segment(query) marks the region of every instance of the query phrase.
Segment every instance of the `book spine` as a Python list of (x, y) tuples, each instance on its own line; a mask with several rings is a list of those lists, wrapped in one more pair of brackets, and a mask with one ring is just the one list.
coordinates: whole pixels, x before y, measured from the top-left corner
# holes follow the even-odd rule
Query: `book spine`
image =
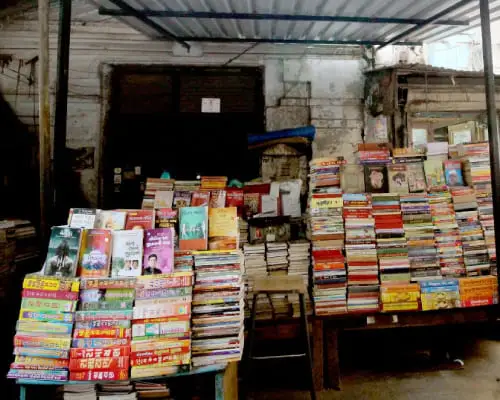
[(457, 286), (445, 286), (443, 287), (434, 287), (422, 288), (421, 291), (422, 294), (430, 294), (441, 293), (454, 292), (459, 293), (459, 287)]
[(136, 352), (151, 351), (170, 349), (184, 347), (189, 347), (191, 344), (191, 340), (165, 339), (159, 340), (137, 341), (132, 341), (131, 346), (131, 351), (132, 353)]
[(169, 304), (176, 303), (187, 303), (192, 302), (192, 296), (183, 296), (179, 297), (173, 297), (161, 298), (141, 300), (136, 300), (135, 303), (135, 307), (149, 307), (155, 305)]
[(40, 276), (38, 277), (28, 277), (24, 279), (23, 284), (23, 289), (39, 290), (58, 291), (64, 291), (79, 292), (79, 279), (61, 279), (45, 277)]
[(129, 339), (121, 338), (123, 339), (108, 339), (94, 338), (92, 339), (73, 339), (71, 343), (71, 348), (82, 348), (86, 349), (97, 348), (103, 348), (121, 346), (125, 346), (129, 344)]
[(181, 321), (177, 322), (155, 323), (138, 324), (134, 324), (132, 328), (132, 337), (139, 337), (158, 336), (175, 333), (180, 333), (189, 332), (190, 328), (190, 321)]
[(159, 356), (136, 358), (131, 361), (131, 366), (144, 366), (148, 365), (165, 366), (172, 366), (177, 365), (190, 364), (191, 357), (190, 353), (186, 353), (182, 354), (176, 354)]
[(182, 372), (189, 372), (189, 366), (185, 366), (161, 366), (163, 367), (155, 366), (133, 367), (131, 369), (131, 378), (135, 379), (140, 378), (144, 378), (156, 376), (164, 376), (173, 375)]
[(381, 301), (384, 303), (399, 303), (403, 302), (410, 301), (414, 302), (418, 300), (420, 296), (420, 292), (409, 292), (405, 293), (382, 293), (381, 296)]
[(135, 288), (136, 282), (136, 278), (97, 278), (93, 279), (82, 279), (80, 283), (81, 289), (131, 289)]
[(137, 352), (132, 352), (130, 355), (131, 365), (135, 365), (132, 362), (133, 360), (146, 358), (151, 357), (160, 357), (178, 354), (185, 354), (190, 353), (191, 350), (189, 346), (182, 347), (177, 347), (168, 349)]
[(78, 292), (62, 291), (37, 290), (28, 289), (24, 289), (22, 292), (22, 298), (40, 298), (44, 299), (65, 300), (74, 301), (78, 300)]
[(66, 381), (68, 376), (68, 371), (64, 370), (36, 370), (38, 371), (29, 370), (11, 369), (8, 373), (7, 377), (11, 379), (29, 379), (38, 380), (61, 381)]
[(69, 363), (69, 369), (72, 373), (74, 371), (97, 370), (128, 369), (129, 365), (129, 356), (121, 356), (123, 357), (105, 358), (89, 358), (71, 359)]
[(191, 310), (191, 303), (175, 303), (171, 304), (163, 304), (150, 306), (134, 307), (133, 315), (133, 319), (157, 318), (180, 315), (185, 315), (190, 314)]
[(131, 320), (97, 320), (96, 321), (76, 322), (75, 325), (75, 329), (85, 329), (106, 328), (131, 328)]
[(491, 296), (493, 297), (475, 298), (477, 299), (462, 300), (462, 307), (467, 307), (486, 306), (491, 305), (498, 304), (498, 299), (499, 298)]
[(74, 312), (76, 308), (76, 301), (56, 300), (49, 299), (29, 298), (23, 298), (21, 304), (21, 308), (29, 309), (37, 311), (41, 311), (50, 310), (58, 312)]
[(16, 335), (14, 338), (14, 347), (39, 347), (45, 349), (60, 349), (62, 350), (69, 349), (71, 343), (71, 339), (63, 338), (47, 338), (41, 337), (31, 336)]
[(129, 338), (131, 335), (131, 328), (96, 328), (94, 329), (75, 329), (74, 334), (74, 339), (84, 339), (91, 338), (104, 339), (108, 339)]
[(70, 351), (66, 350), (35, 348), (19, 347), (15, 347), (13, 353), (14, 355), (30, 357), (40, 357), (54, 359), (69, 359), (69, 352)]
[(19, 320), (25, 320), (45, 322), (69, 322), (67, 323), (73, 322), (74, 318), (74, 314), (69, 313), (46, 312), (30, 310), (26, 310), (21, 308), (19, 316)]
[(126, 369), (119, 369), (97, 370), (92, 370), (78, 371), (70, 372), (69, 377), (70, 381), (119, 381), (128, 380), (128, 368)]
[(137, 285), (137, 289), (149, 289), (147, 290), (156, 289), (164, 289), (184, 287), (191, 287), (193, 283), (193, 276), (177, 276), (179, 277), (159, 278), (151, 278), (146, 280), (144, 279), (138, 280)]
[(157, 318), (151, 318), (134, 320), (134, 326), (135, 324), (160, 323), (176, 322), (183, 321), (190, 321), (191, 318), (190, 315), (178, 315), (180, 316), (176, 316)]
[(35, 322), (23, 320), (19, 320), (16, 327), (18, 332), (35, 332), (53, 334), (71, 334), (74, 326), (70, 323), (62, 323), (40, 322)]
[(100, 348), (72, 348), (70, 351), (70, 355), (72, 359), (93, 358), (95, 359), (100, 358), (129, 357), (130, 353), (130, 346), (114, 346), (116, 347)]
[(188, 296), (192, 294), (192, 287), (178, 287), (180, 288), (162, 289), (137, 289), (135, 299), (137, 300), (154, 299), (158, 298), (171, 297)]
[(109, 310), (117, 310), (132, 309), (133, 305), (133, 301), (124, 301), (114, 300), (112, 301), (107, 301), (85, 302), (81, 302), (79, 306), (79, 310), (86, 311)]
[(16, 369), (61, 369), (68, 368), (69, 360), (65, 359), (51, 359), (39, 357), (16, 356), (13, 364), (11, 364), (11, 368)]
[(132, 310), (110, 310), (108, 311), (77, 311), (75, 319), (78, 322), (82, 322), (96, 320), (131, 320), (133, 314)]

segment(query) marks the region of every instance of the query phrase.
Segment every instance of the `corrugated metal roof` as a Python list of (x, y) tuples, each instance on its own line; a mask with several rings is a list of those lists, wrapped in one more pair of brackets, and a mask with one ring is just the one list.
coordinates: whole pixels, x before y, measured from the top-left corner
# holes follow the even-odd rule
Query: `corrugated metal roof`
[[(232, 13), (254, 13), (324, 16), (336, 16), (400, 18), (410, 18), (427, 19), (459, 2), (455, 0), (121, 0), (127, 4), (138, 10)], [(248, 40), (258, 38), (262, 39), (293, 40), (323, 40), (360, 41), (365, 40), (386, 42), (415, 25), (410, 25), (350, 22), (254, 20), (162, 17), (150, 16), (149, 18), (175, 36), (204, 39), (215, 38)], [(470, 26), (454, 26), (432, 25), (423, 28), (404, 40), (413, 42), (438, 40), (480, 25), (478, 1), (472, 1), (461, 8), (446, 15), (445, 19), (468, 21)], [(135, 17), (118, 17), (141, 32), (153, 37), (159, 37), (158, 33)], [(490, 0), (491, 17), (492, 21), (500, 19), (500, 0)], [(111, 0), (90, 0), (94, 5), (113, 10), (119, 10)]]

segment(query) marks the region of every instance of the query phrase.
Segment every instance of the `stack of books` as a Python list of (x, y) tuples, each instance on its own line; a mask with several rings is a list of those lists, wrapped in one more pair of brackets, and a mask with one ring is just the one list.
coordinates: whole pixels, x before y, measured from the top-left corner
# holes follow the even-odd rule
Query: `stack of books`
[[(305, 287), (308, 287), (309, 279), (310, 255), (310, 242), (303, 240), (293, 241), (288, 243), (288, 260), (289, 264), (288, 269), (288, 275), (302, 276)], [(288, 298), (293, 310), (293, 316), (296, 317), (300, 316), (299, 295), (289, 295)], [(312, 310), (309, 296), (307, 294), (305, 298), (307, 314), (310, 314)]]
[(343, 205), (342, 194), (339, 189), (336, 193), (313, 194), (311, 196), (309, 207), (310, 225), (310, 235), (312, 240), (338, 240), (344, 238), (344, 226), (342, 216), (342, 207)]
[(317, 158), (310, 161), (310, 189), (314, 192), (323, 192), (327, 191), (327, 188), (334, 187), (340, 187), (340, 168), (344, 161), (340, 158)]
[(218, 190), (225, 189), (227, 185), (228, 177), (226, 176), (202, 176), (201, 179), (201, 189), (204, 190)]
[[(167, 208), (171, 208), (172, 206), (174, 184), (174, 180), (157, 178), (147, 178), (143, 201), (142, 204), (142, 209)], [(168, 204), (163, 204), (164, 201)]]
[(388, 143), (362, 143), (358, 145), (358, 152), (359, 160), (360, 164), (388, 164), (391, 160), (391, 155), (390, 148)]
[(246, 244), (248, 243), (249, 227), (248, 222), (244, 219), (241, 217), (238, 218), (239, 238), (239, 247), (241, 248)]
[(137, 399), (137, 394), (134, 390), (134, 386), (128, 381), (122, 382), (109, 382), (105, 384), (98, 384), (98, 390), (97, 394), (99, 400), (133, 400)]
[(108, 381), (125, 380), (129, 379), (131, 323), (133, 305), (135, 294), (135, 278), (98, 278), (94, 279), (82, 279), (80, 286), (80, 297), (79, 310), (76, 314), (76, 321), (72, 343), (70, 365), (70, 380), (81, 381)]
[(173, 272), (192, 272), (194, 264), (194, 258), (191, 251), (187, 251), (175, 250), (174, 253), (174, 268)]
[[(246, 306), (245, 311), (246, 316), (249, 317), (253, 299), (254, 291), (253, 291), (255, 279), (262, 278), (268, 276), (267, 269), (267, 265), (265, 257), (266, 251), (265, 244), (257, 244), (253, 245), (249, 244), (245, 244), (243, 248), (244, 254), (244, 273)], [(262, 319), (266, 317), (265, 312), (264, 301), (258, 301), (257, 308), (257, 318)]]
[(170, 399), (170, 391), (166, 384), (164, 383), (140, 382), (135, 382), (135, 389), (139, 400), (146, 399), (160, 399), (158, 400)]
[(357, 285), (355, 286), (349, 286), (348, 291), (348, 297), (347, 304), (349, 313), (366, 313), (375, 312), (379, 311), (380, 306), (379, 303), (380, 289), (379, 285)]
[(429, 202), (426, 194), (415, 194), (401, 195), (400, 199), (405, 233), (407, 241), (410, 266), (410, 270), (411, 282), (417, 282), (430, 279), (435, 279), (441, 276), (435, 245), (434, 228)]
[(244, 338), (244, 329), (243, 325), (244, 313), (243, 282), (242, 276), (243, 266), (242, 254), (238, 250), (234, 251), (219, 251), (195, 252), (195, 278), (193, 302), (193, 313), (192, 324), (193, 328), (192, 351), (192, 363), (194, 367), (241, 360)]
[(347, 280), (344, 256), (342, 252), (343, 243), (339, 243), (339, 241), (316, 241), (312, 243), (312, 251), (313, 271), (312, 275), (313, 288), (312, 290), (314, 302), (315, 314), (319, 315), (342, 314), (347, 313)]
[(379, 284), (377, 250), (376, 250), (375, 221), (372, 212), (372, 207), (370, 195), (366, 194), (343, 194), (343, 200), (344, 206), (343, 211), (345, 222), (345, 248), (347, 264), (348, 285), (374, 285)]
[[(63, 400), (97, 400), (97, 393), (95, 384), (86, 384), (82, 383), (77, 385), (67, 385), (61, 386), (57, 388), (57, 398), (61, 398)], [(99, 399), (104, 398), (100, 396)]]
[(496, 276), (483, 276), (485, 277), (463, 278), (459, 279), (460, 297), (462, 307), (487, 306), (486, 305), (498, 304), (498, 281)]
[(197, 191), (199, 190), (201, 186), (201, 182), (198, 180), (175, 180), (174, 186), (174, 190), (177, 191), (183, 191), (192, 192)]
[(410, 282), (410, 267), (408, 257), (408, 252), (402, 218), (399, 198), (399, 194), (372, 194), (372, 204), (373, 214), (375, 221), (375, 231), (377, 239), (377, 254), (379, 262), (380, 276), (381, 282), (406, 283)]
[(190, 326), (193, 276), (192, 272), (177, 272), (170, 274), (166, 274), (142, 276), (137, 279), (136, 288), (136, 299), (134, 309), (132, 327), (131, 360), (131, 378), (141, 378), (151, 376), (169, 375), (188, 369), (191, 361), (191, 330)]
[(419, 309), (420, 288), (418, 284), (412, 284), (408, 283), (406, 284), (381, 284), (380, 291), (381, 311), (385, 312), (404, 311), (415, 311)]
[(462, 243), (464, 262), (467, 276), (489, 275), (491, 271), (490, 259), (482, 227), (480, 223), (475, 194), (473, 189), (469, 188), (453, 188), (452, 193), (453, 203)]
[(266, 258), (267, 268), (269, 276), (287, 275), (288, 271), (288, 246), (286, 242), (267, 242), (266, 245)]
[(456, 219), (455, 212), (452, 202), (452, 197), (449, 191), (428, 193), (428, 195), (431, 211), (433, 224), (435, 228), (435, 239), (439, 263), (441, 270), (442, 277), (458, 277), (465, 276), (466, 273), (464, 264), (461, 238)]
[(71, 278), (49, 277), (32, 274), (26, 276), (23, 282), (23, 287), (21, 308), (14, 338), (14, 347), (15, 360), (11, 365), (7, 377), (16, 379), (23, 378), (29, 379), (61, 381), (68, 381), (69, 355), (74, 318), (78, 297), (79, 279)]
[(461, 306), (459, 288), (459, 279), (443, 279), (439, 280), (432, 280), (420, 282), (421, 294), (422, 311), (456, 308)]

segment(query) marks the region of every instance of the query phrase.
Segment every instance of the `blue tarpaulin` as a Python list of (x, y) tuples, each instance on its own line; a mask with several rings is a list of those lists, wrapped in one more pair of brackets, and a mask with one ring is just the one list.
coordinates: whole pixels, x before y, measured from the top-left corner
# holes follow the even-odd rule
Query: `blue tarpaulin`
[(315, 140), (314, 139), (316, 130), (314, 126), (306, 126), (304, 127), (268, 132), (264, 134), (252, 135), (248, 135), (248, 144), (252, 145), (267, 141), (287, 138), (298, 137), (303, 137), (311, 141)]

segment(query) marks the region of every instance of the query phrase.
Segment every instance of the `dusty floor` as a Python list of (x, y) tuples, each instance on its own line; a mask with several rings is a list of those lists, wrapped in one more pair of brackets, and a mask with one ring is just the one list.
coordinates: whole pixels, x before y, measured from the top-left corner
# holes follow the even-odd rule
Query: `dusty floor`
[[(399, 333), (384, 339), (378, 337), (362, 336), (345, 339), (346, 345), (355, 348), (345, 351), (341, 358), (345, 366), (342, 378), (342, 391), (331, 390), (318, 393), (317, 399), (329, 399), (410, 400), (500, 400), (500, 328), (490, 327), (486, 330), (474, 328), (468, 330), (457, 327), (441, 336), (433, 332), (427, 332), (436, 347), (441, 348), (446, 341), (459, 338), (456, 349), (465, 362), (464, 369), (455, 370), (438, 367), (427, 359), (422, 362), (422, 356), (415, 358), (415, 352), (413, 347), (428, 348), (429, 341), (422, 340), (419, 346), (406, 346), (418, 344), (413, 335), (398, 339)], [(286, 390), (286, 380), (292, 386), (300, 377), (300, 373), (298, 378), (290, 377), (284, 380), (282, 387), (273, 390), (263, 386), (260, 391), (249, 394), (251, 399), (280, 399), (287, 400), (310, 399), (308, 392), (300, 390), (294, 391)], [(372, 351), (367, 351), (366, 347), (372, 340), (377, 346), (370, 346)], [(361, 338), (364, 342), (358, 346), (354, 343)], [(423, 331), (417, 339), (423, 339)], [(397, 346), (396, 352), (390, 350)], [(294, 377), (298, 371), (294, 368)]]

